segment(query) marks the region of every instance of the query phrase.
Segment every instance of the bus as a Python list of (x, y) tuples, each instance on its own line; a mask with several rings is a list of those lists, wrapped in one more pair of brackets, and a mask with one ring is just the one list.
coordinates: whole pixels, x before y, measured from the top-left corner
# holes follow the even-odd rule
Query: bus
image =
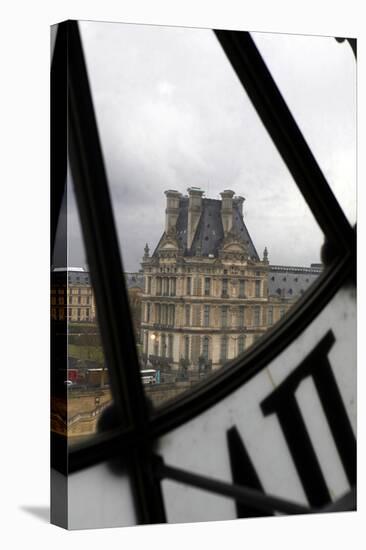
[(158, 384), (160, 381), (160, 371), (155, 369), (144, 369), (140, 371), (142, 382), (144, 384)]

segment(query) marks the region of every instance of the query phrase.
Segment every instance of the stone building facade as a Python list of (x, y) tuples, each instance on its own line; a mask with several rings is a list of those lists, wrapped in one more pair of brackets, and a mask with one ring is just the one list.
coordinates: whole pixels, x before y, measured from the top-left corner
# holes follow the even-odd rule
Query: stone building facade
[(78, 267), (76, 268), (70, 267), (68, 268), (56, 268), (52, 270), (51, 293), (51, 319), (58, 321), (68, 320), (72, 322), (95, 322), (96, 318), (96, 312), (94, 295), (91, 284), (89, 273), (82, 268)]
[(141, 332), (144, 355), (153, 359), (159, 356), (177, 370), (183, 363), (188, 368), (194, 370), (200, 367), (216, 369), (243, 352), (265, 333), (267, 329), (286, 313), (295, 300), (278, 296), (268, 297), (269, 262), (267, 250), (259, 257), (243, 219), (243, 197), (236, 197), (234, 191), (226, 190), (221, 193), (221, 200), (203, 198), (204, 192), (200, 188), (190, 187), (186, 197), (173, 190), (166, 191), (166, 207), (165, 230), (151, 257), (147, 245), (142, 263), (145, 285), (142, 297), (142, 315)]

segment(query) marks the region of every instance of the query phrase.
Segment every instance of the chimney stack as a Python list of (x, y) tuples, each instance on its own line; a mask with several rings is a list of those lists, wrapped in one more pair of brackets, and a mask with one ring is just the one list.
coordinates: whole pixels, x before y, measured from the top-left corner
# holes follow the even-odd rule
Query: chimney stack
[(245, 198), (241, 196), (236, 196), (238, 197), (234, 197), (233, 202), (234, 206), (236, 206), (242, 218), (243, 218), (243, 204), (245, 200)]
[(197, 187), (188, 188), (189, 201), (188, 206), (188, 216), (187, 239), (187, 248), (190, 249), (192, 244), (193, 240), (198, 224), (201, 215), (202, 209), (202, 198), (204, 191)]
[(234, 191), (230, 190), (225, 190), (219, 194), (222, 196), (221, 212), (224, 234), (225, 236), (231, 230), (233, 221), (233, 201)]
[(175, 229), (179, 213), (179, 202), (181, 197), (181, 193), (175, 190), (166, 190), (165, 194), (167, 198), (167, 204), (165, 212), (166, 213), (165, 224), (165, 232), (168, 233), (173, 229)]

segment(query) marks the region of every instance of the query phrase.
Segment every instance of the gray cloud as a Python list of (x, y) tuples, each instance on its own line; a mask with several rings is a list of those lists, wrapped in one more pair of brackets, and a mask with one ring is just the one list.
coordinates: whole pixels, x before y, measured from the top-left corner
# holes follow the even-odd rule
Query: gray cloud
[[(184, 192), (191, 185), (203, 187), (207, 195), (216, 199), (224, 188), (231, 188), (245, 197), (244, 212), (246, 223), (259, 253), (268, 246), (271, 262), (304, 265), (318, 261), (323, 236), (238, 81), (212, 32), (208, 30), (102, 23), (82, 22), (81, 30), (119, 236), (126, 270), (138, 270), (145, 242), (154, 248), (163, 231), (165, 203), (164, 189), (173, 188)], [(254, 38), (339, 200), (353, 223), (355, 219), (355, 65), (350, 48), (330, 38), (255, 33)], [(70, 264), (80, 264), (85, 260), (76, 215), (71, 196), (69, 232)]]

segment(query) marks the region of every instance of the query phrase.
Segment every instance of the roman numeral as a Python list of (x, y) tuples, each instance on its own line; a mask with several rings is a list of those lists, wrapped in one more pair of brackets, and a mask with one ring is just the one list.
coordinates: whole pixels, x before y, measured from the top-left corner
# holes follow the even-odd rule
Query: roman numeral
[(295, 397), (295, 393), (300, 383), (308, 377), (312, 377), (331, 432), (348, 480), (352, 487), (356, 482), (356, 440), (327, 355), (335, 342), (333, 331), (328, 331), (322, 339), (312, 351), (288, 377), (260, 404), (264, 415), (276, 414), (279, 421), (306, 495), (311, 506), (320, 507), (331, 501), (330, 495), (298, 405)]
[[(295, 393), (301, 382), (308, 377), (312, 378), (350, 486), (354, 487), (356, 483), (356, 440), (340, 393), (327, 355), (335, 342), (333, 331), (328, 331), (316, 346), (299, 365), (260, 405), (264, 415), (276, 414), (283, 432), (297, 472), (311, 507), (320, 508), (331, 502), (331, 497), (310, 438), (300, 409), (296, 399)], [(227, 432), (227, 439), (233, 483), (264, 492), (262, 484), (236, 427), (232, 427)], [(269, 515), (250, 506), (237, 502), (236, 506), (238, 518)]]

